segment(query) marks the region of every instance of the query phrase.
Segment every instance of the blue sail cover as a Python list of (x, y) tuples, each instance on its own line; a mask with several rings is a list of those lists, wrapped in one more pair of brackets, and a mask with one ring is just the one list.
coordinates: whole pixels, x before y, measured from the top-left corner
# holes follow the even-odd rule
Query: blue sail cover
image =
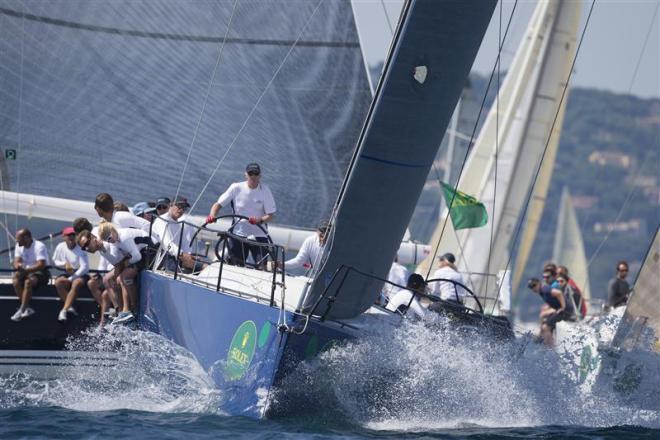
[(442, 138), (465, 83), (496, 4), (495, 0), (448, 1), (426, 0), (413, 0), (408, 2), (387, 63), (359, 143), (357, 154), (343, 189), (333, 228), (333, 238), (327, 258), (306, 300), (305, 308), (330, 318), (350, 318), (368, 309), (378, 296), (382, 283), (356, 272), (337, 272), (343, 266), (350, 266), (364, 273), (382, 278), (386, 277), (411, 217)]
[(98, 192), (108, 192), (128, 204), (174, 195), (190, 150), (191, 154), (180, 192), (194, 202), (217, 166), (217, 170), (194, 212), (204, 214), (231, 182), (242, 180), (246, 163), (260, 162), (264, 181), (272, 188), (278, 207), (277, 223), (310, 228), (329, 214), (345, 174), (371, 99), (371, 95), (349, 0), (323, 1), (297, 0), (263, 1), (232, 1), (128, 0), (0, 0), (0, 149), (17, 151), (16, 160), (4, 162), (4, 190), (81, 200), (92, 200)]

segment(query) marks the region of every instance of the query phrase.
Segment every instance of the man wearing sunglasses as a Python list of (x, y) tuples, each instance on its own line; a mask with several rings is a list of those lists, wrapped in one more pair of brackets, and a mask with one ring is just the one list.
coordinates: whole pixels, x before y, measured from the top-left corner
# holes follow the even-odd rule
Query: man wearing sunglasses
[[(183, 217), (190, 205), (185, 197), (177, 196), (166, 213), (154, 219), (153, 229), (155, 234), (161, 237), (161, 246), (167, 253), (163, 261), (163, 265), (167, 270), (174, 271), (177, 263), (177, 258), (182, 268), (187, 272), (200, 272), (206, 265), (202, 262), (197, 260), (197, 258), (192, 252), (191, 242), (194, 231), (192, 227), (179, 223)], [(183, 236), (180, 240), (180, 238), (183, 228)], [(179, 243), (181, 243), (181, 247), (179, 250)]]
[(626, 305), (630, 292), (630, 287), (626, 279), (629, 269), (628, 263), (625, 261), (619, 261), (617, 264), (617, 272), (616, 277), (609, 281), (608, 288), (608, 300), (607, 307), (618, 307)]
[[(206, 223), (214, 223), (220, 210), (224, 206), (231, 205), (234, 213), (248, 218), (248, 220), (241, 220), (236, 223), (233, 230), (234, 234), (242, 237), (251, 238), (260, 243), (267, 243), (267, 223), (273, 220), (277, 208), (272, 194), (268, 186), (260, 182), (261, 173), (260, 166), (256, 163), (249, 163), (246, 168), (245, 173), (246, 181), (233, 183), (218, 199), (212, 206)], [(249, 252), (258, 267), (263, 267), (266, 248), (250, 245), (237, 240), (229, 239), (228, 244), (230, 255), (234, 264), (243, 266)]]
[(104, 236), (99, 227), (99, 238), (87, 230), (80, 231), (75, 240), (82, 250), (91, 253), (100, 252), (114, 268), (103, 277), (103, 284), (115, 295), (121, 292), (122, 296), (122, 311), (113, 322), (118, 325), (134, 320), (134, 316), (131, 310), (137, 309), (137, 289), (134, 283), (138, 273), (142, 268), (143, 257), (140, 251), (148, 245), (148, 234), (141, 230), (130, 228), (119, 228), (107, 236)]

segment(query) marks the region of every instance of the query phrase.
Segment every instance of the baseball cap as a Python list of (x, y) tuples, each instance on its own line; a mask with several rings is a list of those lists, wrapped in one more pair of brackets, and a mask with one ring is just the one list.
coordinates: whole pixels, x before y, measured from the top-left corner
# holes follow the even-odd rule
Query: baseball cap
[(246, 172), (251, 173), (249, 172), (253, 172), (260, 173), (260, 168), (259, 164), (255, 163), (249, 163), (246, 167)]
[(326, 232), (329, 226), (329, 222), (327, 220), (323, 220), (321, 221), (320, 221), (317, 227), (317, 230), (324, 233)]
[(446, 261), (453, 264), (456, 260), (454, 254), (450, 253), (444, 253), (440, 258), (441, 261)]
[(191, 206), (188, 201), (186, 197), (178, 196), (177, 196), (172, 203), (174, 205), (179, 207), (183, 207), (188, 208)]
[(62, 231), (62, 235), (65, 236), (73, 234), (75, 234), (75, 231), (73, 227), (65, 227)]
[(155, 208), (151, 207), (148, 202), (140, 202), (136, 204), (131, 208), (132, 213), (137, 216), (149, 213), (155, 211)]
[(170, 205), (171, 201), (170, 198), (166, 197), (161, 197), (156, 200), (156, 207), (164, 205)]

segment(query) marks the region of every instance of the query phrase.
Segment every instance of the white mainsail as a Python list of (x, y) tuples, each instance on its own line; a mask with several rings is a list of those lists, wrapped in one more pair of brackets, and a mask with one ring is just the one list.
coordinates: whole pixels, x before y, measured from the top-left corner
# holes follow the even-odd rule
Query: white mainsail
[(565, 187), (562, 192), (558, 221), (555, 236), (552, 261), (568, 267), (570, 276), (580, 288), (585, 299), (591, 298), (590, 291), (587, 260), (582, 237), (577, 218), (568, 189)]
[[(493, 274), (508, 267), (510, 256), (509, 252), (516, 227), (524, 212), (525, 203), (546, 148), (545, 158), (554, 158), (559, 127), (556, 123), (549, 144), (548, 139), (564, 91), (575, 49), (581, 3), (576, 1), (550, 1), (539, 3), (532, 17), (527, 33), (516, 54), (499, 94), (499, 103), (492, 107), (471, 153), (458, 185), (458, 190), (473, 196), (485, 204), (489, 217), (489, 224), (484, 227), (455, 231), (450, 221), (440, 223), (431, 243), (440, 242), (440, 253), (451, 251), (457, 255), (459, 271), (472, 274), (470, 282), (479, 295), (497, 296), (495, 278), (489, 279), (485, 274)], [(493, 240), (491, 248), (487, 251), (492, 229)], [(550, 171), (553, 163), (543, 161)], [(427, 261), (426, 271), (432, 262)]]

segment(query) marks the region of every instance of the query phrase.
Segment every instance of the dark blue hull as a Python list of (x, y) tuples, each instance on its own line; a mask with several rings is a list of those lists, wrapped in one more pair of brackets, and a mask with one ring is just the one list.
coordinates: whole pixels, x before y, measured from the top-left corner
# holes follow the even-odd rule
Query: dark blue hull
[(213, 379), (221, 391), (220, 410), (230, 415), (241, 415), (258, 418), (265, 417), (273, 408), (269, 408), (271, 392), (299, 362), (312, 357), (335, 341), (340, 341), (350, 337), (350, 329), (314, 320), (309, 322), (303, 334), (285, 331), (279, 326), (284, 324), (290, 328), (301, 330), (305, 323), (296, 321), (292, 313), (280, 310), (265, 303), (259, 303), (146, 271), (141, 275), (140, 300), (140, 325), (142, 329), (158, 333), (190, 351)]

